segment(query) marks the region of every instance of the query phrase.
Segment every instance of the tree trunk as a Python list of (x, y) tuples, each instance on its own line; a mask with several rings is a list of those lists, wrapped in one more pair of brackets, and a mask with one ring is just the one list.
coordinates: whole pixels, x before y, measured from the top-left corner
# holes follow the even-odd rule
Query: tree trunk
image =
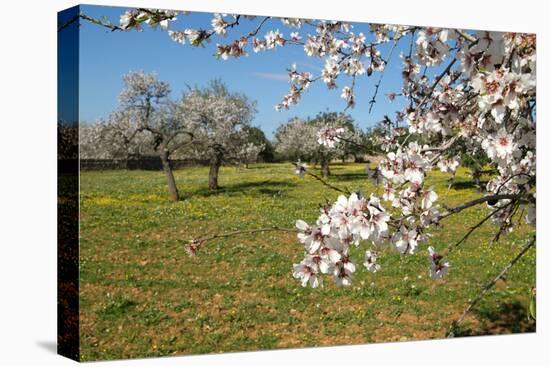
[(219, 169), (221, 165), (221, 155), (217, 153), (215, 154), (214, 154), (210, 160), (209, 181), (208, 185), (210, 190), (216, 190), (219, 188), (218, 183), (218, 179)]
[(163, 170), (167, 179), (168, 186), (170, 195), (172, 201), (179, 201), (179, 195), (174, 177), (171, 166), (169, 161), (167, 152), (163, 151), (160, 154)]
[(325, 157), (324, 156), (321, 160), (321, 173), (323, 178), (327, 178), (330, 174), (329, 161), (329, 159)]

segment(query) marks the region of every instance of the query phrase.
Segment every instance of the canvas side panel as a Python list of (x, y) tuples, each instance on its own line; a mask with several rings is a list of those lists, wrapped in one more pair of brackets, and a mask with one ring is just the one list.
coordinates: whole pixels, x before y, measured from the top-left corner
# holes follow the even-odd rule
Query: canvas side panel
[(79, 164), (79, 107), (78, 103), (79, 79), (79, 14), (80, 10), (78, 6), (58, 12), (58, 127), (58, 212), (57, 216), (58, 230), (58, 294), (57, 329), (58, 353), (71, 359), (79, 360)]

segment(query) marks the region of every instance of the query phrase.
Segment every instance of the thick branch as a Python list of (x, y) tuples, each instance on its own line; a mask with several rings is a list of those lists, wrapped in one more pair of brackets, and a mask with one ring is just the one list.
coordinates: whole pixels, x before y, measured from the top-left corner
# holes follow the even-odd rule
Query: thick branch
[(466, 209), (479, 204), (491, 201), (497, 202), (500, 200), (516, 200), (520, 199), (525, 196), (522, 194), (500, 194), (498, 195), (492, 195), (484, 196), (449, 209), (439, 217), (439, 220)]

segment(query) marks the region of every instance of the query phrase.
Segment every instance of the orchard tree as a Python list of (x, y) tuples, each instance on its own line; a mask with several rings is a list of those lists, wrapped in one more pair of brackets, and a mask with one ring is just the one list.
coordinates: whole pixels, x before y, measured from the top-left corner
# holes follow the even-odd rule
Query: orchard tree
[(258, 159), (264, 162), (273, 162), (274, 158), (274, 148), (272, 142), (267, 138), (265, 134), (261, 128), (254, 126), (245, 126), (243, 129), (247, 137), (247, 142), (251, 143), (255, 146), (261, 146), (263, 147), (258, 154)]
[(168, 83), (159, 80), (156, 74), (149, 74), (142, 72), (131, 72), (123, 76), (124, 88), (119, 96), (120, 104), (119, 109), (113, 115), (105, 128), (107, 132), (103, 134), (104, 138), (110, 135), (111, 139), (105, 139), (106, 144), (119, 143), (129, 154), (131, 146), (141, 150), (144, 145), (160, 158), (167, 181), (171, 200), (176, 201), (180, 199), (170, 162), (171, 154), (192, 142), (194, 135), (193, 131), (195, 127), (191, 119), (187, 119), (186, 103), (188, 96), (184, 95), (177, 101), (168, 100), (170, 88)]
[(313, 160), (320, 144), (316, 143), (317, 128), (311, 124), (308, 124), (307, 121), (297, 118), (292, 118), (286, 123), (280, 125), (275, 132), (275, 142), (274, 140), (275, 151), (281, 159), (288, 160), (301, 161), (308, 162)]
[(220, 168), (224, 162), (238, 161), (242, 154), (243, 147), (248, 146), (248, 136), (246, 128), (250, 128), (250, 123), (256, 111), (254, 102), (244, 95), (230, 92), (221, 80), (213, 80), (203, 89), (196, 88), (191, 91), (186, 98), (185, 104), (189, 119), (196, 125), (195, 138), (192, 149), (198, 154), (209, 159), (210, 163), (208, 187), (213, 191), (219, 188), (218, 180)]
[[(321, 169), (323, 177), (328, 177), (330, 173), (329, 165), (331, 160), (335, 158), (341, 158), (344, 162), (347, 157), (351, 155), (355, 158), (360, 155), (365, 154), (369, 152), (364, 142), (364, 136), (359, 126), (354, 125), (354, 121), (351, 116), (347, 114), (327, 111), (318, 113), (313, 119), (309, 119), (308, 123), (314, 126), (316, 131), (318, 143), (320, 147), (318, 151), (319, 160), (321, 164)], [(326, 144), (326, 134), (332, 134), (336, 132), (337, 136)]]
[(264, 151), (265, 147), (263, 144), (259, 145), (249, 142), (245, 142), (240, 148), (237, 152), (237, 160), (247, 168), (249, 168), (249, 164), (256, 163), (262, 151)]
[[(383, 179), (384, 193), (380, 198), (372, 193), (350, 192), (342, 188), (326, 185), (340, 193), (336, 199), (322, 208), (318, 220), (312, 223), (297, 220), (298, 239), (304, 246), (304, 259), (293, 267), (293, 275), (304, 286), (322, 286), (324, 273), (340, 286), (350, 286), (359, 261), (350, 256), (350, 246), (366, 246), (363, 264), (368, 271), (381, 271), (378, 249), (388, 247), (406, 256), (424, 250), (433, 279), (441, 278), (448, 273), (453, 251), (484, 223), (490, 220), (495, 224), (495, 239), (511, 231), (522, 221), (534, 226), (536, 221), (536, 40), (535, 34), (507, 33), (410, 26), (371, 24), (368, 33), (354, 32), (352, 23), (333, 21), (215, 14), (210, 24), (198, 29), (171, 29), (178, 14), (169, 10), (139, 9), (124, 12), (119, 25), (102, 24), (109, 28), (129, 31), (145, 25), (160, 25), (175, 42), (199, 47), (217, 37), (216, 54), (221, 59), (244, 57), (250, 52), (268, 52), (283, 47), (298, 46), (307, 56), (324, 61), (325, 66), (319, 75), (300, 71), (295, 64), (289, 67), (290, 92), (276, 105), (276, 109), (286, 109), (298, 103), (313, 83), (323, 82), (328, 89), (339, 88), (348, 109), (356, 106), (355, 79), (361, 77), (376, 77), (370, 107), (377, 103), (377, 94), (383, 73), (395, 49), (400, 43), (403, 85), (390, 96), (403, 102), (398, 113), (403, 119), (405, 129), (394, 122), (381, 143), (386, 155), (378, 167)], [(460, 164), (451, 153), (454, 146), (465, 142), (474, 151), (483, 150), (497, 174), (486, 184), (487, 192), (476, 198), (451, 207), (439, 203), (440, 195), (425, 183), (426, 174), (435, 169), (457, 168)], [(429, 245), (433, 226), (444, 226), (447, 218), (479, 206), (487, 207), (489, 214), (471, 229), (458, 241), (438, 251)], [(450, 334), (481, 297), (536, 243), (534, 237), (525, 240), (525, 246), (510, 259), (510, 263), (471, 302), (453, 326)], [(341, 128), (321, 129), (321, 144), (327, 147), (336, 147), (340, 141)], [(254, 23), (252, 32), (240, 34), (231, 39), (223, 38), (231, 27), (233, 35), (246, 20)], [(195, 239), (189, 243), (189, 253), (194, 253), (214, 235)], [(307, 167), (297, 163), (296, 171), (302, 176), (308, 175)], [(287, 35), (278, 30), (281, 24), (295, 29)], [(258, 233), (270, 228), (228, 233)], [(382, 55), (385, 44), (388, 54)]]
[(120, 104), (107, 121), (81, 125), (81, 158), (110, 159), (127, 159), (131, 156), (138, 155), (157, 155), (160, 159), (167, 182), (171, 200), (176, 201), (180, 198), (170, 162), (170, 155), (192, 141), (194, 125), (190, 120), (186, 119), (185, 104), (185, 95), (178, 101), (169, 101), (170, 86), (165, 82), (159, 80), (156, 74), (149, 74), (142, 72), (131, 72), (123, 76), (124, 87), (119, 96)]
[(150, 156), (155, 154), (153, 147), (153, 142), (152, 135), (146, 131), (138, 131), (135, 123), (132, 119), (130, 114), (123, 110), (115, 110), (107, 120), (100, 120), (93, 123), (80, 123), (80, 157), (83, 159), (116, 159), (127, 160), (131, 157), (138, 156)]
[(82, 137), (82, 158), (117, 159), (127, 159), (131, 156), (153, 154), (159, 156), (168, 183), (171, 199), (177, 201), (179, 196), (170, 161), (174, 156), (201, 159), (207, 157), (210, 161), (209, 185), (210, 189), (217, 189), (219, 168), (223, 162), (238, 161), (242, 159), (243, 163), (250, 163), (255, 160), (263, 147), (248, 142), (248, 131), (242, 128), (248, 127), (255, 111), (254, 104), (246, 96), (229, 92), (220, 80), (213, 81), (204, 89), (194, 88), (183, 94), (179, 100), (172, 100), (167, 97), (170, 92), (168, 83), (159, 81), (157, 75), (140, 72), (130, 72), (123, 77), (125, 87), (120, 96), (120, 105), (111, 115), (107, 121), (101, 121), (94, 124), (83, 124)]
[[(313, 161), (320, 164), (322, 177), (327, 178), (330, 174), (330, 161), (336, 157), (340, 157), (365, 149), (358, 139), (357, 129), (353, 125), (351, 118), (347, 115), (331, 112), (321, 112), (316, 117), (303, 120), (295, 118), (291, 120), (286, 124), (281, 125), (276, 132), (275, 136), (276, 142), (276, 150), (283, 158), (288, 159), (306, 161)], [(327, 140), (327, 134), (331, 139)]]

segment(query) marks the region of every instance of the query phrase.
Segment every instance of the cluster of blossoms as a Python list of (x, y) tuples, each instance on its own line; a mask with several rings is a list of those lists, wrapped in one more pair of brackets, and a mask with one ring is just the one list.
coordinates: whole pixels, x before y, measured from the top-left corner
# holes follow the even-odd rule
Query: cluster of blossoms
[(204, 33), (197, 30), (191, 29), (187, 29), (182, 31), (176, 31), (168, 30), (168, 33), (172, 40), (181, 44), (185, 44), (187, 42), (192, 45), (196, 45), (205, 37)]
[(296, 64), (293, 64), (288, 71), (289, 78), (291, 83), (291, 89), (289, 93), (283, 97), (283, 101), (275, 106), (276, 110), (288, 109), (292, 105), (297, 104), (300, 100), (302, 91), (307, 90), (313, 80), (312, 74), (308, 72), (298, 72), (296, 68)]
[[(349, 255), (349, 249), (351, 245), (357, 246), (363, 241), (369, 241), (374, 244), (381, 244), (388, 235), (388, 222), (390, 217), (381, 205), (379, 199), (372, 195), (367, 199), (356, 192), (347, 197), (342, 194), (333, 205), (322, 206), (320, 215), (313, 227), (301, 220), (296, 221), (296, 226), (300, 232), (297, 239), (305, 246), (306, 256), (302, 262), (294, 265), (294, 277), (301, 280), (303, 286), (309, 284), (314, 287), (321, 285), (322, 281), (319, 277), (320, 273), (332, 275), (337, 285), (342, 286), (350, 286), (356, 267)], [(365, 267), (374, 272), (379, 269), (374, 252), (369, 250), (365, 257)]]
[[(298, 239), (305, 247), (305, 257), (303, 261), (294, 265), (293, 276), (301, 281), (304, 286), (309, 285), (316, 287), (322, 285), (321, 274), (328, 274), (333, 276), (336, 286), (350, 286), (356, 266), (349, 254), (350, 247), (368, 243), (377, 249), (387, 246), (403, 254), (414, 254), (420, 241), (424, 241), (428, 237), (421, 233), (421, 227), (414, 227), (415, 223), (412, 219), (408, 221), (409, 227), (404, 224), (391, 235), (389, 225), (392, 221), (390, 215), (381, 204), (381, 200), (372, 194), (368, 199), (357, 193), (353, 193), (348, 196), (340, 195), (334, 204), (321, 207), (319, 217), (313, 226), (299, 219), (295, 224), (299, 231)], [(434, 265), (431, 274), (434, 279), (439, 278), (447, 272), (448, 263), (442, 261), (442, 257), (430, 247), (429, 252)], [(374, 273), (380, 270), (381, 266), (377, 262), (377, 254), (375, 249), (371, 248), (365, 252), (365, 259), (363, 264), (367, 270)], [(433, 191), (419, 194), (420, 200), (424, 209), (429, 210), (437, 197)]]
[(167, 30), (169, 26), (169, 22), (177, 20), (178, 11), (155, 9), (144, 9), (142, 10), (128, 10), (120, 16), (120, 28), (127, 30), (134, 29), (141, 30), (141, 25), (146, 24), (153, 28), (160, 26), (162, 30)]
[(449, 52), (449, 45), (447, 42), (449, 38), (449, 30), (433, 28), (426, 28), (418, 31), (418, 36), (416, 40), (416, 51), (419, 62), (427, 66), (432, 66), (439, 65), (448, 54)]
[(496, 123), (500, 124), (503, 122), (506, 113), (514, 113), (520, 110), (521, 106), (521, 98), (518, 97), (534, 89), (535, 83), (535, 78), (533, 74), (519, 74), (512, 72), (507, 68), (502, 67), (489, 72), (479, 72), (472, 80), (472, 86), (475, 92), (479, 94), (478, 104), (481, 113), (490, 112)]
[[(499, 233), (511, 231), (519, 219), (534, 226), (536, 222), (536, 200), (535, 187), (536, 175), (535, 92), (535, 73), (534, 38), (522, 35), (479, 32), (476, 38), (460, 31), (437, 29), (427, 29), (418, 31), (416, 43), (416, 55), (412, 57), (402, 55), (404, 84), (399, 94), (412, 99), (412, 104), (399, 114), (407, 121), (407, 129), (390, 128), (379, 142), (387, 153), (377, 168), (384, 190), (381, 199), (387, 202), (401, 214), (387, 219), (392, 224), (383, 235), (370, 240), (377, 248), (386, 245), (404, 254), (412, 254), (430, 238), (429, 227), (453, 213), (443, 212), (437, 203), (438, 195), (432, 188), (425, 188), (425, 174), (434, 168), (454, 176), (462, 162), (461, 153), (482, 152), (497, 171), (497, 176), (490, 179), (486, 187), (486, 204), (491, 212), (491, 220), (499, 226)], [(319, 217), (315, 227), (309, 228), (300, 221), (297, 227), (317, 238), (321, 246), (311, 251), (309, 236), (299, 235), (299, 240), (306, 245), (306, 257), (302, 263), (295, 265), (294, 276), (303, 281), (306, 272), (316, 285), (322, 284), (318, 279), (320, 273), (331, 273), (339, 285), (349, 285), (355, 266), (348, 255), (349, 244), (359, 244), (364, 237), (357, 236), (357, 229), (351, 225), (358, 219), (339, 216), (338, 202)], [(455, 57), (464, 63), (456, 71), (449, 67), (432, 86), (428, 77), (419, 75), (421, 68), (439, 65), (451, 54), (453, 47), (458, 50)], [(437, 279), (447, 274), (450, 264), (430, 246), (428, 256), (432, 278)], [(340, 71), (333, 59), (327, 59), (322, 76), (328, 87), (334, 87), (336, 78)], [(339, 136), (332, 131), (319, 130), (320, 144), (335, 146)], [(364, 264), (371, 271), (379, 271), (376, 252), (368, 250)], [(415, 134), (422, 135), (424, 143), (405, 141)], [(342, 97), (353, 98), (352, 89), (346, 89)], [(311, 260), (317, 267), (303, 268)], [(330, 232), (322, 227), (327, 223), (331, 223)], [(345, 229), (340, 236), (341, 223), (346, 223)], [(515, 219), (518, 213), (526, 213), (522, 218)]]

